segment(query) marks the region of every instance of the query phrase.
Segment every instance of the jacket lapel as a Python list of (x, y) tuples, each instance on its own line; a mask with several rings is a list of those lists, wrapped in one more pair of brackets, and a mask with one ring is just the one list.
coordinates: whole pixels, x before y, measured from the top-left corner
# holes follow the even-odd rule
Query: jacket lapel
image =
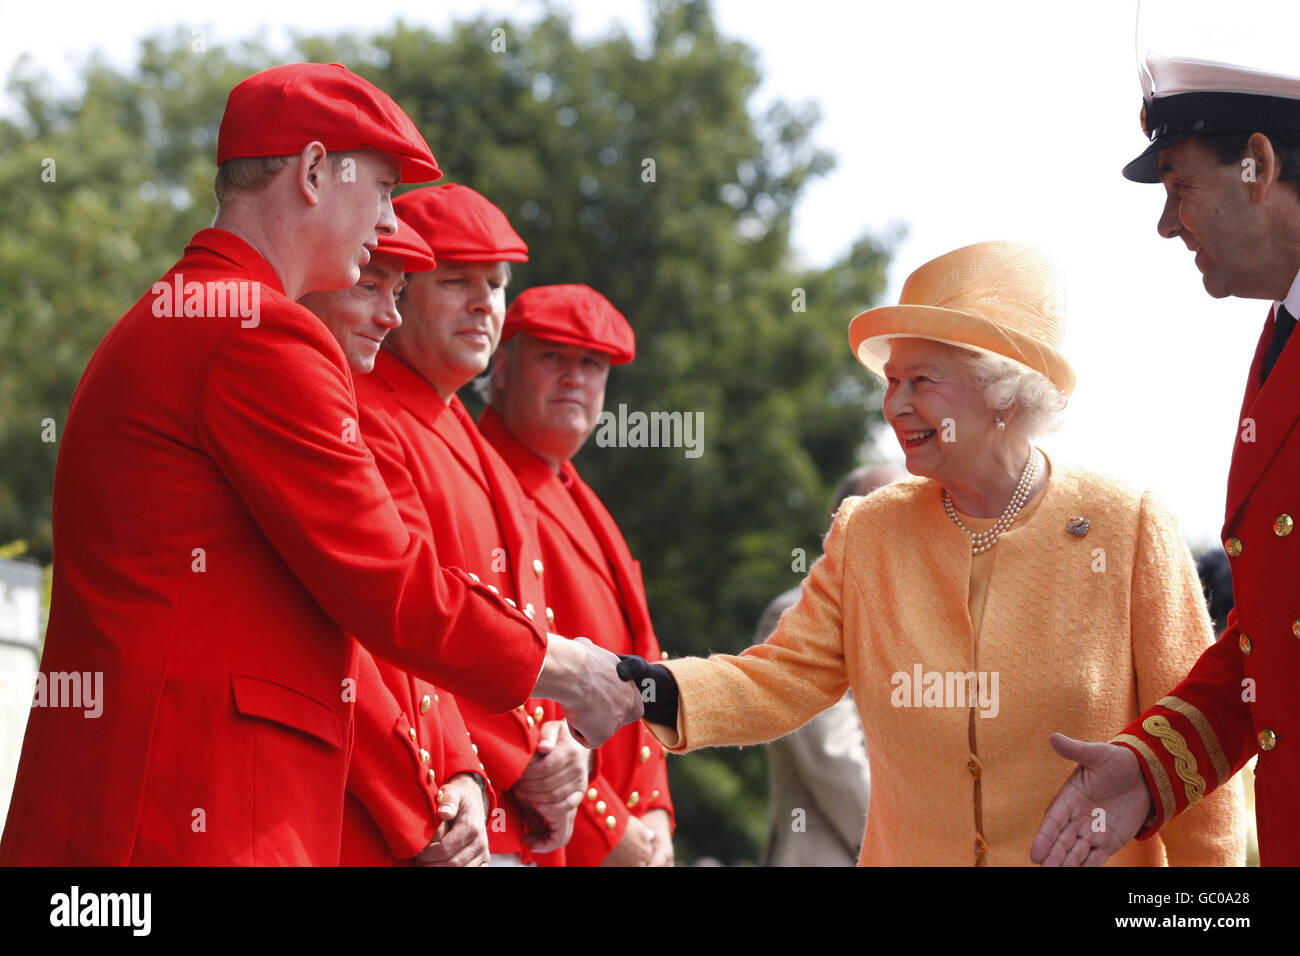
[(611, 586), (617, 587), (610, 563), (573, 498), (546, 464), (513, 436), (490, 406), (480, 417), (479, 427), (512, 468), (523, 490), (536, 504), (540, 512), (549, 516), (564, 530), (576, 549), (598, 574), (602, 575)]
[(581, 478), (571, 462), (566, 462), (563, 469), (570, 481), (571, 496), (599, 544), (613, 573), (620, 600), (634, 643), (635, 650), (643, 656), (650, 646), (653, 627), (644, 595), (644, 582), (633, 578), (636, 566), (622, 534), (614, 520), (598, 497)]
[(433, 386), (398, 357), (390, 352), (380, 349), (371, 377), (380, 382), (391, 391), (393, 400), (445, 447), (483, 487), (485, 492), (491, 491), (485, 482), (482, 468), (478, 459), (470, 457), (464, 443), (458, 440), (457, 432), (464, 431), (451, 407), (461, 404), (455, 395), (449, 403), (444, 403)]
[[(1265, 471), (1300, 413), (1300, 348), (1288, 341), (1264, 386), (1259, 385), (1260, 370), (1273, 336), (1274, 314), (1270, 312), (1255, 353), (1245, 391), (1229, 476), (1224, 535), (1254, 486)], [(1250, 425), (1242, 424), (1248, 419), (1252, 420)]]

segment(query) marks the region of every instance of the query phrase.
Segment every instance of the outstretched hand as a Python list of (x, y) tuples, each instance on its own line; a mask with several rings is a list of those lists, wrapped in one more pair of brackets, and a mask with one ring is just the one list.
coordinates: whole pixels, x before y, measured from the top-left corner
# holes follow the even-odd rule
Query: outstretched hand
[(560, 702), (575, 737), (585, 746), (593, 749), (603, 744), (624, 725), (640, 719), (644, 712), (642, 698), (633, 685), (623, 680), (617, 672), (618, 657), (585, 638), (568, 639), (557, 635), (548, 635), (547, 658), (532, 695)]
[(1129, 843), (1152, 811), (1151, 796), (1136, 755), (1126, 747), (1107, 743), (1078, 741), (1058, 733), (1049, 738), (1052, 748), (1061, 756), (1079, 764), (1051, 803), (1030, 849), (1030, 861), (1046, 866), (1099, 866)]

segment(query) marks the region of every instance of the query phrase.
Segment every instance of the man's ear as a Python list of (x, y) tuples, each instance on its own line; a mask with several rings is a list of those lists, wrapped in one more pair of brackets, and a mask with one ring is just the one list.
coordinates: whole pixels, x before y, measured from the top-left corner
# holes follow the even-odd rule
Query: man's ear
[(1272, 188), (1278, 183), (1281, 172), (1280, 159), (1269, 137), (1262, 133), (1256, 131), (1248, 139), (1245, 152), (1239, 164), (1241, 179), (1248, 187), (1251, 200), (1260, 203)]
[(321, 201), (322, 191), (328, 155), (322, 143), (318, 141), (313, 141), (304, 147), (299, 156), (296, 185), (300, 193), (309, 205), (317, 205)]

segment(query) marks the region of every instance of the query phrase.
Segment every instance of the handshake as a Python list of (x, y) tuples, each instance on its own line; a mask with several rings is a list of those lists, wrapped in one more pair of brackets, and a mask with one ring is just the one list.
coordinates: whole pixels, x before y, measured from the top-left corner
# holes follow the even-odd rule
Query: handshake
[(545, 662), (532, 696), (552, 699), (560, 703), (575, 737), (589, 748), (600, 747), (623, 726), (643, 717), (672, 725), (676, 723), (677, 686), (667, 668), (632, 655), (616, 655), (597, 646), (586, 638), (568, 639), (550, 634)]

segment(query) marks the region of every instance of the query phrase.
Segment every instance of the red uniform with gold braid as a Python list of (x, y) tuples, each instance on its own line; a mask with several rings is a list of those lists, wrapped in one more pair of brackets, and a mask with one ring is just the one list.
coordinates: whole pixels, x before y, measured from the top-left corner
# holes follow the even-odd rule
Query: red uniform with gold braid
[[(663, 656), (649, 616), (639, 562), (634, 560), (613, 518), (570, 462), (557, 474), (509, 433), (497, 412), (489, 407), (478, 421), (484, 434), (512, 468), (539, 511), (538, 526), (546, 572), (548, 609), (554, 630), (584, 636), (614, 653), (636, 654), (655, 662)], [(640, 817), (653, 808), (665, 810), (672, 816), (664, 748), (641, 720), (622, 728), (600, 750), (600, 776), (592, 781), (567, 851), (568, 865), (597, 865), (622, 838), (628, 814)]]
[(1235, 605), (1222, 638), (1201, 657), (1186, 679), (1113, 740), (1137, 753), (1155, 806), (1155, 819), (1138, 833), (1138, 840), (1151, 836), (1167, 821), (1224, 782), (1258, 752), (1254, 791), (1261, 865), (1300, 865), (1300, 832), (1294, 825), (1295, 794), (1300, 790), (1300, 621), (1300, 534), (1293, 534), (1295, 513), (1300, 506), (1300, 429), (1295, 428), (1300, 412), (1300, 347), (1293, 342), (1281, 355), (1263, 387), (1259, 385), (1262, 362), (1274, 334), (1271, 314), (1254, 358), (1242, 408), (1240, 430), (1229, 477), (1224, 546), (1231, 560)]
[[(431, 385), (392, 353), (380, 351), (372, 373), (356, 381), (362, 433), (409, 528), (432, 538), (441, 562), (461, 568), (540, 622), (545, 602), (541, 579), (532, 563), (540, 557), (533, 510), (526, 505), (516, 479), (485, 442), (457, 397), (445, 404)], [(405, 716), (414, 715), (415, 744), (421, 761), (413, 767), (409, 760), (373, 761), (364, 786), (351, 774), (343, 854), (343, 862), (372, 860), (383, 851), (374, 839), (384, 820), (424, 798), (436, 784), (428, 779), (433, 753), (448, 727), (439, 710), (421, 707), (440, 692), (432, 685), (377, 662), (379, 670)], [(561, 719), (556, 703), (532, 698), (510, 712), (495, 715), (460, 700), (461, 714), (478, 757), (471, 769), (482, 770), (500, 797), (500, 812), (489, 817), (489, 840), (492, 853), (520, 853), (526, 862), (534, 859), (522, 841), (524, 813), (508, 792), (536, 752), (542, 721)], [(358, 692), (357, 712), (377, 709), (377, 716), (358, 716), (356, 750), (388, 749), (400, 728), (387, 719), (392, 703), (379, 694), (370, 700)], [(385, 832), (388, 847), (418, 852), (428, 842), (421, 827), (399, 839)], [(563, 865), (563, 850), (535, 858), (548, 865)]]

